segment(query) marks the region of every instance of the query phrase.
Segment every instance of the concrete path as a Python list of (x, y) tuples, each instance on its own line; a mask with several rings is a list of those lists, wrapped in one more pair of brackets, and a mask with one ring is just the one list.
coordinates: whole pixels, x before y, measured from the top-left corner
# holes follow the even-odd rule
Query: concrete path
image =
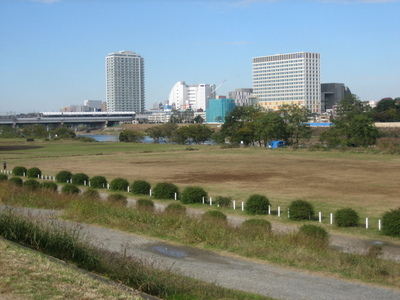
[(223, 256), (212, 252), (184, 246), (177, 246), (160, 241), (105, 228), (84, 224), (62, 221), (51, 217), (60, 212), (42, 210), (20, 209), (21, 212), (27, 213), (33, 217), (41, 217), (50, 222), (63, 223), (72, 228), (80, 230), (89, 240), (95, 246), (111, 251), (120, 252), (137, 258), (158, 268), (181, 274), (229, 288), (246, 291), (279, 299), (298, 300), (322, 300), (326, 299), (333, 300), (370, 300), (400, 300), (400, 291), (396, 290), (321, 276), (310, 272), (294, 270), (288, 268), (275, 266), (260, 262), (255, 262), (244, 259)]

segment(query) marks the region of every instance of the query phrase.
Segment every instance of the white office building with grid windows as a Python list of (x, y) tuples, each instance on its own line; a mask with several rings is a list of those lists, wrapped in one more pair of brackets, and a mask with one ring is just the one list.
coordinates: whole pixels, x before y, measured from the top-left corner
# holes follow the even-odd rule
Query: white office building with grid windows
[(272, 56), (254, 57), (252, 60), (253, 94), (257, 96), (259, 105), (269, 110), (277, 110), (284, 104), (305, 106), (313, 113), (321, 113), (321, 91), (320, 68), (320, 53), (299, 52), (297, 53), (270, 55)]
[(106, 58), (106, 85), (107, 111), (114, 112), (143, 112), (145, 108), (144, 59), (138, 54), (131, 51), (118, 51), (120, 52), (110, 53)]

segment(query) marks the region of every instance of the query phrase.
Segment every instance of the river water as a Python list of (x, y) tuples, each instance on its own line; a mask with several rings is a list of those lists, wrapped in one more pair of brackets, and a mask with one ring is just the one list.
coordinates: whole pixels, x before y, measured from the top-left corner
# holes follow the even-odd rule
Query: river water
[[(81, 135), (81, 136), (93, 138), (97, 141), (100, 142), (119, 142), (119, 135)], [(151, 138), (147, 136), (145, 136), (142, 140), (143, 143), (152, 143), (154, 140)]]

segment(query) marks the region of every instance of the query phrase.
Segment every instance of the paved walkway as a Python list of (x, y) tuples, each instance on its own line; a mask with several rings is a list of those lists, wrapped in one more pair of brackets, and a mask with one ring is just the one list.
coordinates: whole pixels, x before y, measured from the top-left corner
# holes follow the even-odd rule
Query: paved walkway
[(212, 252), (184, 246), (177, 246), (160, 241), (105, 228), (84, 224), (62, 221), (51, 217), (60, 212), (31, 209), (20, 209), (21, 212), (27, 213), (33, 217), (41, 217), (52, 222), (62, 222), (75, 229), (79, 229), (90, 241), (94, 245), (110, 251), (120, 252), (142, 260), (158, 268), (181, 274), (229, 288), (246, 291), (279, 299), (298, 300), (322, 300), (326, 299), (333, 300), (377, 300), (400, 300), (400, 291), (396, 290), (321, 276), (310, 272), (294, 270), (288, 268), (273, 266), (266, 263), (258, 263), (243, 259), (223, 256)]

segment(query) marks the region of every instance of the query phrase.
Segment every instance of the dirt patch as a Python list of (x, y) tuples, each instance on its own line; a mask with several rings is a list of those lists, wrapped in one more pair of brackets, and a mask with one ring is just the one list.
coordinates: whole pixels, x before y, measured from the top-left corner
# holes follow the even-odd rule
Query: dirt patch
[(28, 150), (33, 149), (44, 148), (40, 146), (33, 146), (17, 145), (13, 145), (11, 146), (0, 146), (0, 151), (11, 151), (24, 150)]

